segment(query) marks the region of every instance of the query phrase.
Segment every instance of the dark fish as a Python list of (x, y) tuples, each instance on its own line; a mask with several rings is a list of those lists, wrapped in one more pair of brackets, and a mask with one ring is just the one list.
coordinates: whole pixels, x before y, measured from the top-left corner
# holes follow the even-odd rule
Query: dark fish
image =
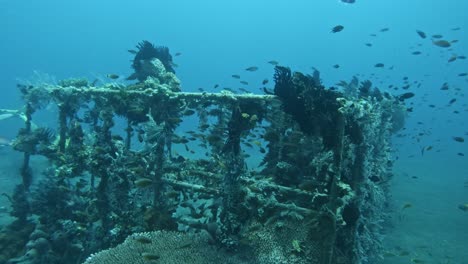
[(458, 59), (466, 59), (466, 56), (462, 55), (458, 56)]
[(451, 29), (454, 31), (457, 31), (461, 29), (460, 27), (456, 27)]
[(464, 72), (466, 73), (459, 73), (458, 76), (463, 77), (468, 75), (468, 73)]
[[(407, 209), (412, 207), (414, 206), (410, 203), (407, 203), (402, 206), (402, 210)], [(407, 254), (399, 254), (404, 256), (406, 255), (409, 255), (409, 253)]]
[(175, 56), (179, 56), (183, 53), (180, 52), (178, 52), (173, 55)]
[(368, 47), (372, 47), (372, 44), (370, 43), (366, 43), (364, 44)]
[(456, 98), (454, 98), (450, 100), (449, 103), (450, 104), (452, 104), (456, 102)]
[(232, 75), (232, 77), (236, 79), (240, 79), (240, 75)]
[(337, 33), (343, 30), (344, 28), (344, 26), (340, 25), (338, 25), (332, 28), (331, 33)]
[(275, 94), (273, 93), (275, 92), (265, 87), (262, 88), (262, 89), (265, 94), (271, 95)]
[(445, 40), (435, 40), (437, 41), (433, 41), (433, 44), (439, 47), (447, 48), (451, 46), (450, 42), (449, 42)]
[(415, 94), (411, 92), (407, 92), (407, 93), (402, 94), (398, 96), (398, 99), (401, 101), (403, 101), (407, 99), (411, 98), (415, 96)]
[(109, 74), (105, 76), (108, 78), (113, 79), (114, 79), (114, 80), (119, 78), (119, 75), (115, 74)]
[(451, 138), (454, 138), (452, 139), (458, 142), (463, 143), (464, 142), (464, 138), (462, 137), (455, 136)]
[(419, 55), (422, 53), (419, 51), (415, 51), (411, 53), (414, 55)]
[(458, 58), (457, 57), (456, 55), (453, 56), (448, 59), (448, 61), (449, 63), (454, 61)]
[(244, 70), (253, 72), (258, 70), (258, 67), (254, 66), (252, 66), (247, 68)]
[(264, 79), (262, 82), (262, 85), (264, 85), (268, 83), (268, 79)]
[(195, 111), (191, 109), (188, 109), (184, 111), (183, 114), (184, 115), (189, 116), (194, 114), (195, 112)]
[(244, 85), (248, 85), (248, 82), (244, 81), (240, 81), (240, 83)]
[(423, 31), (417, 30), (416, 29), (417, 34), (422, 38), (425, 39), (427, 36), (426, 35)]
[(137, 54), (137, 51), (135, 50), (128, 50), (129, 53), (133, 54)]
[(389, 31), (389, 28), (383, 28), (379, 31), (381, 32), (385, 32)]
[(448, 83), (445, 82), (440, 89), (441, 90), (448, 90), (449, 88)]
[(457, 43), (459, 41), (456, 39), (449, 42), (453, 43)]
[(341, 0), (341, 2), (349, 4), (351, 4), (355, 3), (355, 0)]
[(189, 248), (192, 244), (192, 242), (190, 241), (183, 243), (176, 248), (176, 249), (180, 249)]
[(137, 235), (139, 236), (134, 236), (133, 239), (138, 242), (144, 244), (151, 244), (152, 242), (153, 241), (149, 238), (145, 236), (143, 236)]
[(161, 257), (159, 255), (152, 253), (147, 252), (143, 252), (142, 254), (141, 252), (141, 256), (142, 256), (144, 260), (148, 261), (152, 261), (152, 262), (157, 260)]
[(457, 153), (458, 156), (465, 156), (464, 153), (458, 152), (460, 153)]
[(215, 89), (219, 87), (219, 84), (215, 84), (214, 87)]
[(434, 34), (436, 35), (432, 35), (432, 38), (439, 39), (441, 39), (443, 36), (439, 34)]
[(378, 63), (374, 65), (374, 67), (379, 68), (385, 67), (384, 66), (384, 64), (382, 63)]
[(275, 65), (278, 65), (278, 62), (274, 60), (270, 60), (272, 61), (268, 61), (269, 64), (277, 66)]
[(153, 184), (153, 181), (150, 179), (146, 178), (142, 178), (142, 179), (135, 180), (134, 182), (136, 186), (140, 188), (144, 188), (149, 186)]
[(334, 66), (333, 64), (333, 68), (337, 68), (335, 69), (340, 68), (340, 65), (339, 64), (335, 64)]
[(458, 205), (458, 209), (462, 210), (463, 211), (468, 212), (468, 203), (464, 204), (462, 204)]

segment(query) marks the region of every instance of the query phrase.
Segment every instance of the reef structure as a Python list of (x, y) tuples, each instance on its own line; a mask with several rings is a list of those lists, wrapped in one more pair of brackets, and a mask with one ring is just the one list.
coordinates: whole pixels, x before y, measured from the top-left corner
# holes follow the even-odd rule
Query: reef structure
[[(275, 68), (275, 94), (268, 95), (182, 92), (176, 76), (155, 57), (149, 61), (157, 70), (139, 83), (128, 85), (108, 84), (96, 87), (84, 80), (66, 80), (54, 85), (20, 86), (26, 105), (26, 127), (21, 129), (13, 144), (16, 150), (24, 152), (25, 158), (22, 169), (23, 182), (12, 196), (13, 215), (21, 222), (28, 223), (29, 241), (6, 263), (149, 263), (186, 263), (182, 258), (191, 254), (194, 263), (203, 263), (226, 258), (238, 259), (237, 263), (302, 263), (337, 264), (378, 263), (382, 252), (380, 243), (386, 218), (388, 185), (391, 177), (390, 136), (404, 108), (401, 101), (387, 94), (359, 90), (348, 93), (326, 89), (317, 78), (282, 67)], [(55, 104), (58, 110), (56, 129), (31, 126), (33, 114), (48, 104)], [(29, 161), (31, 154), (47, 157), (51, 165), (37, 186), (31, 185), (32, 177)], [(198, 122), (198, 128), (183, 133), (180, 128), (189, 118)], [(258, 169), (249, 169), (245, 163), (252, 158), (261, 159)]]

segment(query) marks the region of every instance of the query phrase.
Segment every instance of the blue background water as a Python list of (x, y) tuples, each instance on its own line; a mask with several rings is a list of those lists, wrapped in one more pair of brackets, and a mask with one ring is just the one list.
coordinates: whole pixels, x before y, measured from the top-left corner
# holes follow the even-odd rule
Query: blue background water
[[(181, 56), (173, 58), (179, 66), (176, 70), (184, 91), (195, 91), (200, 87), (211, 91), (216, 83), (223, 87), (240, 88), (238, 81), (229, 76), (239, 74), (250, 83), (248, 90), (258, 94), (261, 80), (268, 78), (272, 87), (273, 67), (266, 61), (275, 60), (302, 72), (311, 72), (311, 67), (319, 68), (325, 85), (330, 86), (341, 80), (350, 80), (353, 75), (359, 74), (361, 80), (368, 78), (385, 91), (390, 83), (401, 88), (404, 75), (412, 82), (417, 80), (422, 86), (412, 85), (409, 91), (415, 92), (414, 112), (409, 115), (404, 137), (395, 139), (399, 159), (396, 164), (397, 176), (394, 183), (395, 203), (411, 202), (414, 206), (396, 234), (399, 239), (407, 234), (410, 247), (418, 237), (423, 241), (430, 240), (432, 236), (443, 236), (440, 247), (448, 247), (452, 256), (461, 257), (456, 248), (468, 248), (468, 213), (457, 209), (457, 204), (468, 202), (468, 189), (463, 186), (468, 179), (468, 143), (459, 143), (452, 140), (452, 136), (468, 136), (467, 77), (458, 77), (459, 73), (468, 72), (468, 60), (447, 61), (453, 55), (468, 55), (468, 20), (466, 16), (468, 1), (458, 0), (359, 0), (351, 5), (335, 0), (281, 1), (277, 0), (199, 1), (110, 1), (106, 0), (54, 1), (0, 1), (0, 90), (0, 108), (19, 108), (23, 105), (16, 87), (17, 79), (30, 79), (34, 71), (50, 74), (59, 79), (71, 77), (87, 77), (91, 79), (111, 73), (127, 76), (132, 72), (130, 66), (131, 55), (127, 51), (143, 39), (169, 47), (172, 53), (181, 52)], [(431, 34), (442, 34), (446, 40), (459, 40), (450, 51), (431, 44)], [(10, 121), (0, 123), (0, 137), (13, 138), (20, 124)], [(335, 34), (330, 33), (331, 28), (339, 24), (345, 27), (343, 31)], [(435, 146), (422, 157), (419, 150), (426, 146)], [(258, 72), (245, 72), (245, 68), (254, 65), (259, 67)], [(427, 33), (428, 39), (421, 39), (416, 33), (417, 29)], [(445, 81), (449, 84), (449, 91), (439, 90)], [(385, 68), (375, 68), (374, 63), (385, 63)], [(451, 106), (446, 106), (453, 97), (458, 101)], [(420, 56), (411, 55), (416, 50), (423, 52)], [(333, 64), (340, 64), (340, 69), (333, 68)], [(389, 28), (388, 32), (379, 32), (383, 28)], [(389, 92), (402, 93), (402, 89)], [(364, 43), (373, 43), (371, 48)], [(458, 156), (459, 151), (467, 156)], [(457, 32), (450, 29), (460, 27)], [(435, 108), (427, 107), (433, 103)]]

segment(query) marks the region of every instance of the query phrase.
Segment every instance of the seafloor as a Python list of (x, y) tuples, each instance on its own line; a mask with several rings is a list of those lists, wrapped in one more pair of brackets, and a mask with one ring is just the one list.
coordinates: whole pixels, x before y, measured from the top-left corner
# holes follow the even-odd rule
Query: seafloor
[[(389, 264), (413, 263), (417, 260), (421, 260), (425, 263), (456, 263), (464, 264), (468, 263), (468, 252), (466, 247), (468, 239), (468, 213), (456, 208), (460, 202), (468, 200), (468, 189), (462, 185), (468, 178), (468, 169), (462, 159), (450, 156), (444, 158), (426, 156), (422, 158), (400, 159), (395, 165), (395, 176), (392, 181), (392, 199), (395, 209), (393, 213), (393, 228), (389, 232), (385, 242), (387, 250), (387, 259), (382, 263)], [(411, 204), (410, 208), (402, 209), (405, 204)]]

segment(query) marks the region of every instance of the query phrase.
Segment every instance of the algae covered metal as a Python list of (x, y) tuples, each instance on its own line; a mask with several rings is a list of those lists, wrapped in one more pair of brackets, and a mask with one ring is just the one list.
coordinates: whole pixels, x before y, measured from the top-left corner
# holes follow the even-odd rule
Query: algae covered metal
[[(26, 104), (26, 124), (13, 144), (16, 150), (24, 152), (24, 163), (21, 169), (23, 182), (11, 197), (14, 214), (27, 230), (23, 234), (24, 250), (10, 256), (10, 263), (146, 263), (186, 263), (189, 255), (192, 263), (210, 263), (228, 259), (233, 263), (304, 263), (331, 264), (378, 263), (381, 251), (380, 242), (386, 215), (388, 181), (391, 177), (390, 134), (402, 126), (405, 109), (401, 100), (372, 88), (365, 82), (360, 86), (348, 86), (343, 91), (325, 88), (317, 77), (295, 72), (285, 67), (275, 66), (275, 92), (265, 95), (222, 93), (196, 93), (182, 92), (176, 74), (157, 58), (148, 57), (139, 69), (145, 67), (145, 76), (138, 72), (131, 76), (141, 81), (130, 85), (110, 83), (98, 87), (84, 80), (67, 80), (54, 84), (20, 87)], [(33, 115), (47, 104), (57, 105), (57, 128), (31, 127)], [(41, 177), (32, 174), (29, 162), (30, 155), (42, 155), (50, 161), (50, 166)], [(33, 177), (41, 178), (37, 186), (31, 185)], [(254, 167), (246, 165), (256, 161), (258, 165)]]

